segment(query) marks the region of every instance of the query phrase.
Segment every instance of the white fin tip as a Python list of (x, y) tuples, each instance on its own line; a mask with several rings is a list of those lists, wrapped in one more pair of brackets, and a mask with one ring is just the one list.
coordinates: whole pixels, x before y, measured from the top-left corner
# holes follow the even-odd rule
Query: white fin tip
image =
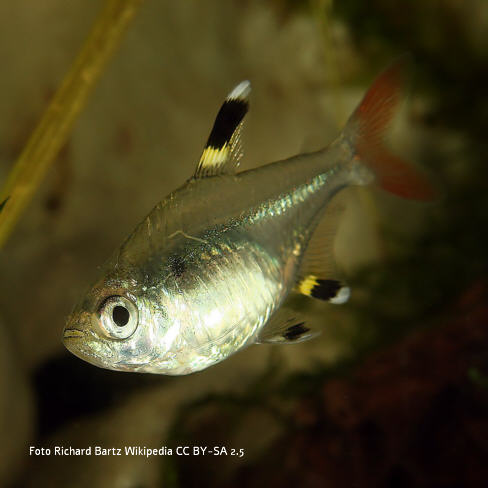
[(250, 93), (251, 89), (251, 84), (249, 80), (245, 80), (241, 82), (229, 93), (227, 97), (228, 101), (230, 99), (241, 99), (246, 100), (248, 97)]
[(347, 286), (345, 286), (341, 288), (340, 289), (336, 295), (336, 296), (330, 299), (329, 302), (333, 304), (342, 304), (346, 302), (347, 302), (350, 297), (350, 288)]

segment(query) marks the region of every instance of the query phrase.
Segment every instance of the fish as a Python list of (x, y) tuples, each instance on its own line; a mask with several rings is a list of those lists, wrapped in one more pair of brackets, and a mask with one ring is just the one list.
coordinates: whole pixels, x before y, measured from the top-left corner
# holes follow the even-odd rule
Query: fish
[(251, 86), (249, 81), (242, 81), (229, 93), (219, 111), (194, 173), (184, 184), (157, 204), (102, 267), (100, 276), (75, 307), (63, 331), (63, 342), (70, 352), (93, 365), (111, 370), (172, 375), (184, 375), (201, 371), (222, 361), (251, 344), (295, 344), (312, 338), (321, 333), (296, 312), (285, 305), (298, 295), (335, 304), (345, 303), (350, 295), (350, 288), (335, 274), (331, 246), (337, 219), (329, 212), (341, 191), (350, 186), (376, 184), (387, 192), (410, 200), (429, 201), (435, 198), (435, 189), (427, 173), (390, 152), (384, 142), (384, 136), (402, 97), (405, 63), (398, 60), (378, 76), (336, 139), (322, 149), (239, 172), (242, 127), (249, 105)]

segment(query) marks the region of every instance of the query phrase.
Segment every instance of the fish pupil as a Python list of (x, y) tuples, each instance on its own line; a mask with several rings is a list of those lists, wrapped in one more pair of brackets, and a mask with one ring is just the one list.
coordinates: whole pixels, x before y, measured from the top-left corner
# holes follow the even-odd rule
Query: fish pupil
[(112, 314), (113, 320), (116, 325), (120, 327), (126, 326), (129, 321), (130, 317), (129, 311), (124, 307), (119, 305), (118, 305), (114, 307)]

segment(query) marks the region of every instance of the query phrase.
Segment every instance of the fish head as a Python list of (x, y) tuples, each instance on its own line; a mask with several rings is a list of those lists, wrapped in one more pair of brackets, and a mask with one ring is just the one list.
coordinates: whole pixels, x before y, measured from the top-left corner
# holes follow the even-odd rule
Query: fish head
[(97, 281), (75, 307), (63, 331), (63, 341), (66, 348), (76, 356), (96, 366), (108, 369), (123, 371), (148, 371), (155, 358), (164, 355), (165, 344), (159, 339), (169, 325), (165, 309), (153, 295), (154, 291), (133, 270), (125, 269), (110, 272)]

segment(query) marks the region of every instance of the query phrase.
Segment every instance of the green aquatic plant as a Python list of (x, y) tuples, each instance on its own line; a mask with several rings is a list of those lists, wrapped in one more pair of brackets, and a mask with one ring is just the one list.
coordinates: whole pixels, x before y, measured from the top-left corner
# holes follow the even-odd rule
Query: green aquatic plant
[(9, 198), (9, 197), (5, 198), (0, 204), (0, 212), (2, 211)]
[(105, 7), (100, 13), (80, 52), (75, 60), (12, 169), (4, 186), (0, 191), (0, 199), (2, 212), (0, 216), (0, 247), (6, 242), (22, 212), (32, 198), (48, 169), (65, 143), (77, 117), (85, 105), (89, 95), (107, 63), (120, 43), (124, 33), (144, 0), (107, 0)]

